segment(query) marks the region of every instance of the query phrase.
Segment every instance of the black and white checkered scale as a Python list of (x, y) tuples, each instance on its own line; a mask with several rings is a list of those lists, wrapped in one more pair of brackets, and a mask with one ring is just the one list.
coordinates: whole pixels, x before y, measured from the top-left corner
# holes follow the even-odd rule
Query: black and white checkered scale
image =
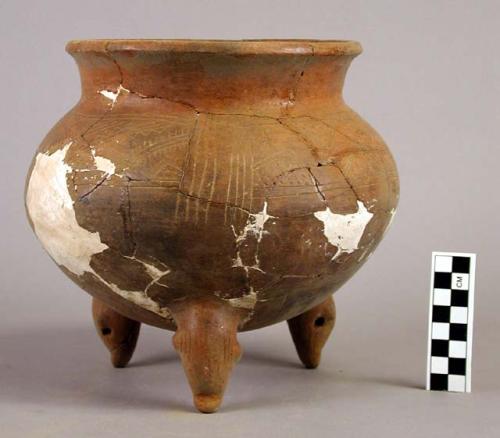
[(434, 253), (433, 274), (433, 279), (431, 287), (431, 305), (430, 338), (427, 388), (431, 390), (439, 390), (461, 392), (470, 391), (470, 353), (471, 349), (467, 342), (472, 342), (469, 323), (473, 315), (469, 315), (469, 303), (471, 303), (470, 290), (471, 257), (466, 255), (458, 256), (441, 253)]

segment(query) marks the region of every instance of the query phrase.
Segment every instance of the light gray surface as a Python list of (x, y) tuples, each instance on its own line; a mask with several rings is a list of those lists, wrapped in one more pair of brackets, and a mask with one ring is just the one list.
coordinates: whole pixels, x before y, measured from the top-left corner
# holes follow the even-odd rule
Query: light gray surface
[[(500, 211), (498, 191), (500, 104), (500, 63), (498, 53), (500, 34), (500, 5), (495, 1), (234, 1), (39, 1), (1, 0), (0, 5), (1, 162), (0, 207), (3, 251), (0, 256), (0, 436), (5, 437), (128, 437), (271, 436), (434, 437), (497, 436), (500, 425), (499, 332), (498, 248), (500, 243), (497, 224)], [(245, 353), (235, 370), (220, 413), (209, 416), (194, 413), (187, 383), (167, 332), (145, 327), (130, 369), (113, 370), (91, 324), (89, 297), (66, 279), (40, 247), (26, 221), (22, 198), (25, 175), (36, 146), (56, 121), (79, 99), (79, 79), (73, 61), (64, 51), (65, 41), (75, 38), (339, 38), (360, 40), (366, 50), (352, 65), (345, 86), (345, 99), (383, 135), (397, 160), (401, 179), (401, 202), (393, 227), (366, 266), (337, 294), (338, 322), (318, 371), (302, 370), (284, 324), (239, 336)], [(478, 252), (475, 336), (471, 395), (424, 392), (430, 254), (433, 249)]]

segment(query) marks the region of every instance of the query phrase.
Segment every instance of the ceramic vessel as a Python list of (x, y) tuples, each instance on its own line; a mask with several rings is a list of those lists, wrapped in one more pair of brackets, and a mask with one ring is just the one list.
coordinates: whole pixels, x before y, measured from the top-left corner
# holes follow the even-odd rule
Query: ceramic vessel
[(361, 267), (381, 239), (393, 216), (398, 198), (398, 179), (395, 164), (381, 137), (343, 101), (342, 90), (348, 65), (362, 50), (357, 42), (288, 40), (250, 41), (140, 40), (90, 40), (69, 42), (66, 49), (78, 63), (83, 91), (79, 103), (54, 126), (38, 149), (28, 176), (26, 199), (28, 217), (40, 242), (66, 275), (94, 297), (93, 312), (98, 331), (111, 353), (114, 366), (124, 366), (131, 357), (142, 322), (175, 331), (174, 346), (179, 352), (199, 410), (210, 413), (218, 408), (231, 368), (241, 354), (235, 333), (287, 320), (300, 357), (307, 367), (317, 367), (322, 347), (333, 327), (335, 312), (331, 295)]

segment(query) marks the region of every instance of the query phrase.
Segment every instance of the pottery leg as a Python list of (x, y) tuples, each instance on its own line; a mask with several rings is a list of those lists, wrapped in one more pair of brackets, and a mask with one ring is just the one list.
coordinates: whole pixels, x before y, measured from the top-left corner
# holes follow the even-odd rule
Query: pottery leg
[(306, 368), (316, 368), (319, 364), (321, 356), (321, 351), (334, 327), (336, 315), (335, 304), (331, 296), (327, 300), (306, 312), (295, 317), (287, 321), (298, 355)]
[(96, 298), (93, 298), (92, 305), (92, 310), (94, 322), (98, 333), (103, 342), (111, 354), (111, 361), (114, 367), (121, 368), (126, 366), (130, 360), (135, 349), (140, 329), (140, 323), (125, 317), (118, 313)]
[(173, 312), (177, 325), (177, 330), (173, 338), (173, 343), (181, 358), (184, 369), (193, 393), (193, 401), (198, 410), (205, 413), (215, 412), (220, 406), (228, 379), (234, 364), (238, 361), (241, 355), (241, 350), (236, 337), (240, 315), (235, 309), (225, 304), (203, 301), (186, 306), (179, 312)]

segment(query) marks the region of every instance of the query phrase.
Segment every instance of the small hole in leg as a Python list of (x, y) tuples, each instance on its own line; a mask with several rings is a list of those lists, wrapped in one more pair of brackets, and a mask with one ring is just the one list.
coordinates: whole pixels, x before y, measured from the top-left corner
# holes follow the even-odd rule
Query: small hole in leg
[(317, 327), (322, 327), (325, 323), (325, 318), (321, 316), (317, 318), (316, 318), (314, 322), (314, 325)]
[(111, 329), (106, 327), (104, 328), (102, 328), (101, 331), (102, 335), (106, 336), (107, 335), (111, 334)]

